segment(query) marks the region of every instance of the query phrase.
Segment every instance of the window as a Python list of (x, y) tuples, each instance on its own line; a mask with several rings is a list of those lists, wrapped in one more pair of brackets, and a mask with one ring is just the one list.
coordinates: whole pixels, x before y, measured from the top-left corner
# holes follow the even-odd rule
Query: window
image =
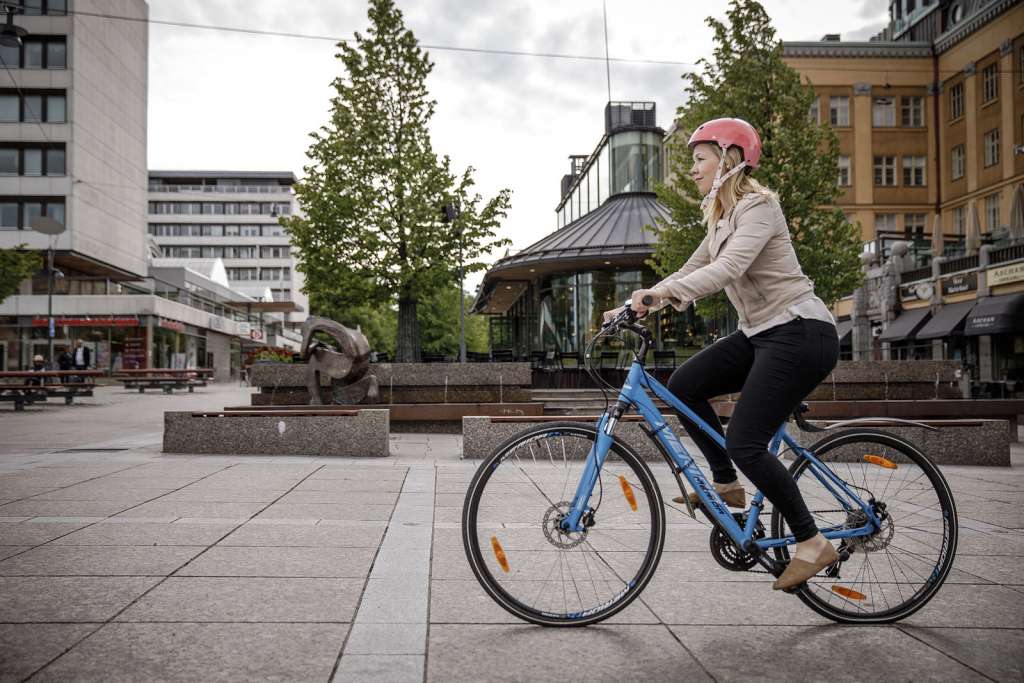
[(873, 127), (895, 127), (895, 99), (891, 97), (877, 97), (873, 99), (872, 110)]
[(0, 122), (20, 122), (20, 101), (18, 95), (0, 95)]
[(0, 175), (7, 176), (17, 176), (19, 172), (19, 150), (14, 148), (2, 148), (0, 151)]
[(46, 99), (46, 121), (53, 123), (62, 123), (66, 122), (66, 97), (63, 95), (49, 95)]
[(952, 180), (957, 180), (963, 178), (965, 171), (965, 149), (963, 143), (952, 148), (951, 153), (951, 164)]
[(817, 124), (820, 120), (819, 114), (820, 104), (820, 97), (814, 97), (810, 106), (808, 114), (809, 122)]
[(830, 98), (830, 123), (834, 126), (849, 126), (849, 97), (845, 96), (834, 96)]
[(21, 58), (21, 51), (19, 47), (5, 46), (0, 46), (0, 59), (2, 62), (4, 68), (13, 69), (20, 68)]
[(27, 176), (43, 176), (43, 151), (39, 148), (30, 148), (23, 150), (23, 166), (22, 175)]
[(63, 41), (47, 41), (46, 46), (46, 69), (62, 69), (66, 68), (66, 43)]
[(258, 279), (258, 268), (227, 268), (227, 273), (229, 280), (253, 281)]
[(284, 228), (280, 225), (276, 224), (274, 225), (266, 225), (262, 226), (262, 236), (267, 237), (280, 237), (285, 236)]
[(999, 162), (1000, 128), (995, 128), (985, 133), (983, 137), (983, 143), (984, 165), (986, 167), (994, 165)]
[(56, 15), (62, 15), (66, 14), (67, 8), (66, 0), (22, 0), (22, 12), (26, 15), (41, 15), (45, 14)]
[(27, 229), (31, 229), (33, 224), (38, 217), (42, 215), (43, 211), (43, 204), (40, 202), (26, 202), (23, 206), (23, 228)]
[(264, 281), (290, 281), (290, 268), (286, 267), (272, 267), (270, 268), (262, 268), (260, 279)]
[(920, 187), (925, 185), (925, 170), (926, 156), (902, 156), (903, 181), (903, 185)]
[(18, 203), (10, 201), (0, 202), (0, 229), (10, 230), (18, 228)]
[(958, 83), (950, 88), (949, 94), (950, 114), (950, 119), (953, 120), (959, 119), (964, 114), (963, 101), (963, 83)]
[(986, 232), (992, 233), (1000, 227), (999, 213), (1000, 215), (1000, 198), (999, 193), (995, 193), (987, 196), (985, 200)]
[(875, 229), (876, 233), (888, 232), (889, 233), (895, 233), (896, 229), (896, 214), (892, 213), (877, 213), (875, 216)]
[(202, 258), (222, 258), (224, 254), (224, 248), (219, 246), (203, 246), (202, 249)]
[(911, 240), (921, 241), (925, 239), (925, 234), (926, 214), (922, 213), (908, 213), (904, 215), (904, 232), (906, 239)]
[(846, 187), (850, 186), (851, 173), (850, 158), (848, 155), (839, 155), (837, 159), (838, 170), (837, 185), (841, 187)]
[(874, 184), (877, 186), (896, 186), (896, 156), (874, 156)]
[(23, 99), (23, 121), (28, 122), (38, 122), (43, 121), (43, 97), (38, 95), (26, 95)]
[(260, 225), (241, 225), (240, 228), (240, 236), (252, 237), (256, 237), (260, 236)]
[(39, 40), (24, 40), (22, 48), (22, 68), (27, 69), (40, 69), (44, 68), (44, 43)]
[(22, 12), (26, 15), (39, 15), (43, 14), (43, 0), (22, 0)]
[(220, 215), (224, 213), (224, 205), (221, 203), (203, 203), (203, 214), (210, 215)]
[(966, 206), (958, 206), (953, 211), (953, 234), (960, 236), (965, 235), (966, 227)]
[(982, 103), (985, 104), (994, 100), (998, 97), (998, 67), (997, 63), (992, 63), (982, 69), (981, 75), (982, 77)]
[(901, 101), (901, 126), (906, 127), (923, 127), (924, 123), (923, 112), (923, 98), (918, 96), (912, 97), (903, 97)]
[(261, 258), (289, 258), (289, 246), (262, 246), (260, 252)]
[(46, 170), (45, 172), (47, 176), (65, 176), (65, 150), (61, 148), (51, 148), (46, 151)]

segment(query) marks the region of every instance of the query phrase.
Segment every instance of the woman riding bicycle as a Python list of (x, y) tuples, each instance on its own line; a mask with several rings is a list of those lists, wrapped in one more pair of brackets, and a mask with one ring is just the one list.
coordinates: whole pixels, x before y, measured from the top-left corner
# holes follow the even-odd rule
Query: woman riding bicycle
[[(712, 439), (684, 421), (689, 434), (708, 459), (717, 491), (731, 507), (745, 508), (745, 492), (732, 463), (772, 502), (785, 518), (797, 542), (789, 566), (773, 585), (776, 590), (795, 587), (838, 560), (838, 552), (817, 528), (796, 483), (783, 464), (766, 449), (771, 438), (804, 397), (832, 371), (838, 359), (839, 343), (834, 321), (826, 305), (814, 294), (812, 281), (803, 274), (791, 242), (787, 224), (776, 195), (748, 175), (758, 164), (761, 152), (760, 136), (752, 126), (741, 119), (725, 118), (704, 122), (687, 142), (693, 156), (691, 176), (703, 196), (702, 208), (709, 232), (682, 268), (650, 289), (633, 291), (631, 308), (641, 316), (669, 304), (681, 312), (693, 301), (724, 290), (739, 316), (739, 330), (709, 346), (680, 366), (671, 376), (667, 388), (722, 435), (724, 430), (708, 399), (735, 392), (741, 393), (730, 420), (725, 453)], [(653, 297), (653, 305), (644, 306), (644, 297)], [(621, 309), (604, 314), (611, 320)]]

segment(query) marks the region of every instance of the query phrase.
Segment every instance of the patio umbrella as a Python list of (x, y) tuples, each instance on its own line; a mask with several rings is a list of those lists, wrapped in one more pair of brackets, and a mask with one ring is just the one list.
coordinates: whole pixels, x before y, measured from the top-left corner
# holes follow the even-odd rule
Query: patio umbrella
[(980, 246), (980, 223), (977, 211), (977, 205), (975, 201), (971, 201), (968, 206), (967, 227), (965, 242), (966, 250), (968, 254), (973, 254), (977, 253)]
[(942, 256), (944, 252), (944, 239), (941, 222), (940, 214), (937, 212), (933, 215), (931, 239), (931, 249), (933, 258)]
[(1010, 217), (1010, 238), (1013, 240), (1024, 240), (1024, 182), (1016, 186), (1013, 195)]

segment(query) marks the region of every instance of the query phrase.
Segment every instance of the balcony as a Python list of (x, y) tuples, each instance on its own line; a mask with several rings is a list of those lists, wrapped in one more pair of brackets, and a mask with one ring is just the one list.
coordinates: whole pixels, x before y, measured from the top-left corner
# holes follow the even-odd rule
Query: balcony
[(290, 193), (290, 186), (282, 185), (239, 185), (235, 186), (229, 185), (220, 186), (214, 185), (175, 185), (149, 184), (148, 192), (161, 193), (211, 193), (234, 194), (271, 194)]

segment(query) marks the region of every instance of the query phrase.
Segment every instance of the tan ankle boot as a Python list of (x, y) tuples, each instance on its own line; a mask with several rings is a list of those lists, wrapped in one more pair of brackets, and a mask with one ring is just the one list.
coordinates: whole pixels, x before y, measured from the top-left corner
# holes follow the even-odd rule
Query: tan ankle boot
[[(716, 490), (728, 506), (742, 509), (746, 507), (745, 490), (738, 480), (725, 484), (713, 483)], [(700, 503), (699, 498), (696, 492), (690, 492), (688, 495), (691, 506), (696, 507)], [(686, 502), (682, 496), (678, 496), (672, 499), (674, 502), (682, 504)]]
[(795, 587), (807, 581), (823, 569), (838, 561), (839, 557), (838, 553), (830, 541), (828, 542), (814, 562), (810, 562), (796, 558), (794, 554), (791, 558), (785, 571), (773, 584), (773, 590), (783, 590)]

